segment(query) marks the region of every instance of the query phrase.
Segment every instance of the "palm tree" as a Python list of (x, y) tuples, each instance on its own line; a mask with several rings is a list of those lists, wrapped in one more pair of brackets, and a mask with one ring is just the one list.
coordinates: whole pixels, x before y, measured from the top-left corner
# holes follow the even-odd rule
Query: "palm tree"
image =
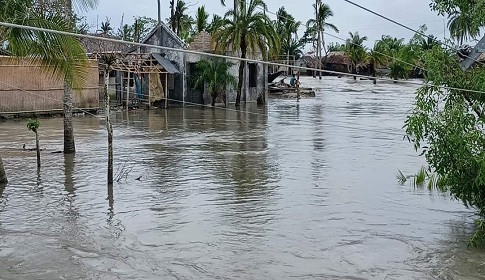
[[(277, 13), (276, 28), (277, 33), (279, 34), (282, 39), (282, 46), (290, 46), (294, 34), (296, 39), (298, 30), (301, 24), (301, 21), (295, 21), (294, 17), (286, 12), (285, 7), (280, 7)], [(282, 48), (282, 54), (287, 56), (287, 66), (290, 65), (290, 56), (289, 49)], [(288, 66), (288, 74), (291, 67)]]
[(174, 14), (174, 19), (173, 19), (175, 26), (175, 30), (174, 30), (178, 36), (180, 36), (185, 26), (185, 23), (187, 23), (187, 15), (184, 13), (187, 11), (188, 7), (184, 1), (182, 0), (178, 0), (176, 6)]
[(368, 54), (367, 59), (370, 64), (372, 73), (373, 78), (374, 76), (373, 83), (375, 84), (377, 83), (376, 74), (376, 70), (378, 66), (384, 64), (387, 60), (385, 55), (383, 51), (384, 51), (383, 45), (381, 41), (376, 41), (373, 47)]
[[(349, 32), (350, 38), (346, 40), (346, 53), (349, 58), (350, 58), (352, 65), (352, 73), (357, 75), (357, 65), (363, 61), (365, 60), (366, 54), (365, 47), (363, 46), (363, 42), (367, 40), (367, 36), (360, 37), (360, 36), (357, 31), (356, 33)], [(356, 76), (354, 75), (354, 80), (356, 80)]]
[(100, 31), (101, 31), (103, 35), (110, 35), (113, 29), (110, 24), (110, 20), (107, 16), (105, 21), (101, 23)]
[(282, 42), (282, 51), (290, 56), (294, 57), (295, 60), (297, 60), (303, 55), (302, 48), (304, 47), (305, 43), (301, 41), (294, 38), (289, 41), (289, 42), (285, 40), (285, 41)]
[(122, 26), (123, 27), (118, 29), (117, 36), (122, 40), (131, 41), (134, 39), (133, 32), (134, 29), (133, 26), (126, 24), (125, 24)]
[(394, 37), (392, 37), (388, 35), (383, 35), (380, 41), (381, 42), (382, 42), (384, 49), (387, 53), (388, 54), (392, 56), (393, 55), (398, 52), (400, 48), (404, 45), (404, 38), (398, 39)]
[(170, 0), (170, 8), (171, 12), (169, 22), (169, 24), (172, 30), (173, 31), (175, 32), (176, 31), (175, 14), (175, 0)]
[[(230, 48), (234, 50), (239, 49), (241, 58), (247, 58), (247, 53), (254, 54), (261, 52), (262, 56), (266, 58), (267, 50), (273, 48), (279, 51), (280, 47), (279, 37), (271, 21), (266, 14), (256, 10), (259, 8), (266, 10), (266, 4), (261, 0), (249, 0), (248, 6), (245, 1), (237, 1), (237, 5), (236, 9), (231, 9), (226, 13), (222, 24), (219, 29), (215, 32), (213, 38), (217, 38), (216, 45), (216, 49), (220, 51), (225, 51)], [(245, 65), (245, 61), (240, 61), (239, 70), (239, 76), (236, 99), (236, 106), (240, 105)]]
[(200, 6), (202, 7), (198, 7), (196, 17), (195, 19), (196, 23), (196, 33), (199, 33), (203, 31), (206, 31), (209, 25), (208, 22), (209, 14), (206, 12), (205, 7), (206, 6)]
[[(70, 75), (65, 75), (64, 80), (63, 116), (64, 134), (64, 148), (63, 150), (65, 154), (75, 153), (75, 144), (73, 127), (72, 122), (73, 105), (72, 104), (72, 90), (74, 83), (78, 77), (68, 74)], [(73, 0), (64, 0), (60, 2), (62, 10), (57, 12), (56, 14), (64, 15), (64, 20), (70, 23), (66, 31), (75, 32), (75, 24), (73, 24)], [(75, 3), (79, 10), (85, 11), (95, 8), (99, 0), (75, 0)], [(86, 57), (84, 50), (79, 41), (75, 39), (74, 43), (77, 42), (77, 45), (72, 45), (72, 49), (74, 56), (78, 56), (79, 62), (85, 61)], [(41, 9), (41, 14), (44, 15), (44, 13)], [(79, 52), (82, 48), (83, 53)], [(84, 76), (80, 76), (79, 78), (84, 78)], [(21, 0), (25, 2), (29, 0)]]
[[(72, 95), (70, 90), (73, 86), (80, 87), (83, 82), (87, 72), (87, 59), (85, 51), (79, 40), (71, 36), (50, 33), (46, 33), (41, 31), (6, 27), (0, 27), (0, 34), (2, 34), (2, 39), (8, 42), (8, 52), (14, 56), (21, 57), (28, 57), (37, 60), (44, 65), (51, 66), (47, 69), (54, 77), (64, 81), (64, 153), (75, 152), (72, 124)], [(0, 0), (0, 6), (3, 8), (0, 12), (0, 20), (2, 21), (42, 28), (64, 31), (73, 31), (73, 26), (72, 21), (65, 15), (58, 13), (46, 13), (41, 9), (37, 9), (30, 0)], [(1, 182), (5, 174), (3, 168), (3, 163), (0, 166), (0, 180)], [(67, 15), (71, 15), (68, 11)]]
[[(328, 18), (332, 17), (334, 14), (329, 5), (324, 3), (320, 0), (316, 0), (316, 3), (312, 5), (314, 9), (315, 13), (315, 19), (311, 19), (307, 21), (307, 27), (312, 33), (317, 35), (317, 39), (316, 50), (318, 61), (318, 68), (321, 69), (322, 47), (325, 48), (324, 32), (327, 27), (335, 31), (335, 32), (339, 32), (338, 28), (334, 25), (326, 22)], [(319, 77), (321, 80), (321, 71), (319, 71)]]
[(210, 24), (208, 25), (207, 30), (210, 34), (212, 34), (223, 24), (223, 20), (219, 15), (215, 14), (213, 14), (212, 20)]
[(480, 27), (475, 21), (473, 14), (470, 10), (470, 4), (462, 4), (457, 6), (459, 7), (449, 14), (448, 29), (449, 27), (451, 37), (457, 40), (460, 45), (463, 44), (464, 40), (472, 39), (479, 35), (480, 35)]
[(233, 64), (222, 59), (217, 58), (212, 60), (203, 60), (199, 61), (196, 65), (196, 71), (195, 78), (194, 87), (202, 88), (206, 85), (211, 97), (211, 105), (215, 107), (216, 98), (221, 95), (225, 105), (226, 103), (226, 96), (224, 92), (227, 85), (235, 87), (237, 82), (234, 76), (231, 75), (229, 71)]

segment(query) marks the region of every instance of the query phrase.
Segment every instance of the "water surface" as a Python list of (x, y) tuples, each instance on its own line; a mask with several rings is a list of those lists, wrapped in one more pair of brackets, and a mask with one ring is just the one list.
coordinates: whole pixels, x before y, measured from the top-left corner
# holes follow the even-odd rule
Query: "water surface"
[(75, 157), (49, 153), (62, 149), (62, 118), (43, 119), (41, 129), (42, 169), (36, 173), (35, 153), (21, 151), (22, 143), (34, 147), (34, 135), (27, 130), (25, 120), (0, 122), (0, 150), (11, 182), (0, 194), (0, 279), (369, 279), (475, 279), (482, 278), (485, 254), (481, 251), (466, 249), (467, 239), (473, 231), (474, 213), (447, 196), (396, 184), (395, 174), (399, 168), (409, 174), (418, 170), (424, 162), (403, 138), (403, 122), (413, 103), (415, 85), (384, 83), (374, 86), (370, 82), (333, 78), (316, 79), (304, 78), (303, 85), (317, 88), (317, 98), (297, 100), (270, 100), (268, 107), (248, 106), (238, 110), (188, 108), (153, 111), (118, 112), (114, 117), (115, 172), (128, 175), (109, 189), (106, 184), (106, 133), (103, 118), (90, 116), (77, 117), (74, 122), (77, 150)]

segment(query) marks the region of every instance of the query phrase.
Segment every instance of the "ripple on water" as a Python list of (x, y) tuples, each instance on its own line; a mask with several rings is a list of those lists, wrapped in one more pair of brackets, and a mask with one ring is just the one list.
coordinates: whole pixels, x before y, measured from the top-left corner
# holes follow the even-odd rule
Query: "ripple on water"
[(62, 149), (62, 118), (42, 119), (41, 145), (47, 148), (42, 154), (42, 167), (38, 176), (35, 165), (35, 154), (19, 150), (23, 143), (33, 147), (33, 136), (25, 128), (24, 121), (0, 122), (0, 148), (11, 183), (0, 191), (0, 279), (169, 279), (280, 279), (293, 277), (300, 279), (424, 279), (435, 278), (476, 279), (483, 274), (483, 252), (466, 250), (466, 240), (473, 229), (473, 213), (447, 197), (396, 185), (395, 170), (417, 170), (424, 162), (403, 139), (402, 123), (414, 102), (413, 93), (417, 86), (384, 82), (374, 85), (370, 82), (326, 77), (322, 80), (302, 77), (303, 85), (317, 88), (317, 98), (296, 100), (271, 100), (266, 108), (242, 106), (240, 110), (200, 109), (195, 108), (143, 111), (113, 114), (115, 174), (128, 174), (111, 187), (106, 185), (106, 132), (103, 119), (88, 116), (74, 119), (77, 154), (73, 157), (49, 153)]

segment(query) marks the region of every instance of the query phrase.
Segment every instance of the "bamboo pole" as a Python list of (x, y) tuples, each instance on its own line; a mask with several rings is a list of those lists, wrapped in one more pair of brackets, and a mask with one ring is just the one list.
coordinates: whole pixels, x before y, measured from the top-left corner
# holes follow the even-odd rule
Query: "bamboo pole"
[(41, 165), (40, 148), (38, 132), (36, 128), (34, 131), (35, 132), (36, 142), (36, 149), (37, 163), (37, 167), (40, 168), (41, 166)]
[(128, 73), (127, 86), (126, 103), (126, 109), (128, 112), (129, 108), (129, 102), (130, 88), (131, 76), (131, 72), (129, 69)]
[(108, 184), (113, 184), (113, 144), (112, 146), (113, 138), (113, 134), (112, 125), (110, 119), (110, 100), (108, 92), (108, 86), (109, 78), (108, 71), (109, 70), (105, 69), (104, 76), (105, 81), (104, 90), (105, 112), (105, 119), (108, 136), (108, 174), (107, 176)]
[(169, 74), (165, 73), (165, 109), (169, 108), (168, 107), (168, 100), (169, 96), (168, 91), (168, 75)]
[(300, 76), (300, 72), (298, 69), (296, 82), (297, 92), (297, 102), (300, 98), (300, 85), (299, 87), (300, 83), (299, 80)]

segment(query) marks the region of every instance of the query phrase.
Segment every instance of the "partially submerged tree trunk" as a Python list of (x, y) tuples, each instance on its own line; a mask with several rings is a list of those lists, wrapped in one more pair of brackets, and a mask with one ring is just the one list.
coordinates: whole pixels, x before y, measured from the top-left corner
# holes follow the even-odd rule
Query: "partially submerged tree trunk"
[[(245, 61), (241, 60), (240, 62), (239, 69), (238, 86), (235, 106), (240, 106), (242, 89), (243, 87), (244, 75), (245, 65)], [(247, 48), (246, 43), (243, 38), (240, 45), (241, 51), (241, 58), (246, 58), (246, 54)]]
[(72, 104), (72, 91), (71, 87), (69, 83), (65, 81), (64, 84), (64, 106), (63, 104), (64, 112), (64, 153), (68, 154), (75, 153), (75, 145), (73, 129), (72, 120), (73, 107)]
[(36, 129), (34, 132), (35, 133), (36, 141), (36, 146), (37, 162), (37, 167), (40, 168), (41, 166), (40, 149), (39, 139), (38, 132)]
[(322, 79), (322, 75), (321, 68), (322, 70), (321, 63), (321, 33), (322, 32), (318, 31), (317, 45), (318, 59), (318, 66), (319, 72), (318, 70), (319, 79)]
[(113, 138), (113, 134), (112, 125), (110, 119), (110, 100), (108, 92), (108, 85), (109, 79), (108, 70), (105, 70), (104, 75), (105, 84), (104, 85), (104, 91), (105, 113), (105, 119), (108, 136), (108, 184), (113, 184), (113, 144), (112, 146)]
[(4, 184), (8, 183), (7, 177), (5, 172), (3, 162), (1, 156), (0, 158), (0, 184)]
[(211, 94), (211, 106), (213, 106), (214, 108), (216, 101), (217, 95), (215, 94)]
[(354, 74), (353, 78), (354, 80), (355, 82), (357, 78), (356, 74), (357, 76), (357, 70), (356, 65), (353, 65), (352, 68), (352, 74)]
[(375, 63), (371, 63), (370, 66), (371, 72), (372, 70), (371, 76), (373, 77), (372, 81), (373, 79), (373, 83), (374, 85), (377, 84), (376, 74), (376, 70)]

